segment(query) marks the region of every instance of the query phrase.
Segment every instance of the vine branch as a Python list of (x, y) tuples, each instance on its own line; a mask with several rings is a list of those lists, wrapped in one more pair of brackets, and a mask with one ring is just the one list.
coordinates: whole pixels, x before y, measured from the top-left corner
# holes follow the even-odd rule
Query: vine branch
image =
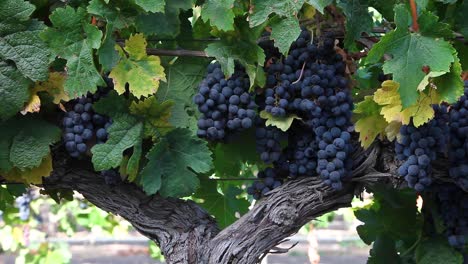
[[(398, 187), (405, 183), (395, 173), (398, 164), (394, 163), (393, 146), (375, 142), (368, 150), (358, 149), (352, 157), (356, 165), (353, 170), (352, 180), (345, 184), (342, 191), (333, 190), (316, 177), (309, 177), (289, 181), (268, 193), (247, 213), (230, 226), (220, 231), (214, 218), (207, 212), (193, 201), (171, 198), (165, 198), (158, 195), (147, 196), (140, 187), (127, 182), (116, 186), (110, 186), (94, 171), (91, 162), (70, 160), (64, 151), (59, 148), (53, 150), (53, 162), (54, 170), (51, 176), (43, 179), (43, 188), (51, 191), (55, 189), (70, 189), (79, 192), (89, 201), (101, 209), (121, 216), (132, 224), (137, 231), (154, 241), (159, 245), (168, 263), (200, 264), (210, 263), (258, 263), (265, 254), (269, 253), (309, 221), (325, 213), (344, 207), (349, 207), (354, 196), (361, 193), (364, 186), (380, 183)], [(444, 172), (436, 165), (437, 177), (445, 177)]]

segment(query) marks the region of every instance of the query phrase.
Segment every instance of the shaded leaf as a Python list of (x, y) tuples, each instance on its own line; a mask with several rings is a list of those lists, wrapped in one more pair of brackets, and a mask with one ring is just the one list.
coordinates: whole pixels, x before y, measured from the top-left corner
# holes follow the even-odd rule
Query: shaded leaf
[(240, 216), (248, 211), (250, 204), (245, 198), (240, 198), (236, 197), (242, 193), (242, 190), (233, 186), (229, 186), (224, 193), (218, 192), (218, 186), (215, 180), (211, 180), (206, 178), (207, 179), (202, 179), (202, 183), (200, 187), (194, 195), (195, 198), (204, 200), (199, 204), (214, 216), (221, 228), (226, 227), (233, 223), (237, 220), (236, 214)]
[(249, 22), (251, 27), (257, 26), (265, 22), (271, 14), (275, 13), (276, 14), (283, 17), (292, 17), (296, 16), (299, 11), (306, 0), (254, 0), (250, 2), (252, 11), (249, 17)]
[(281, 53), (287, 54), (291, 45), (299, 36), (301, 31), (298, 19), (291, 17), (292, 18), (278, 19), (274, 20), (270, 25), (272, 29), (271, 30), (271, 37), (274, 41), (274, 45), (278, 48)]
[(360, 38), (363, 32), (370, 32), (373, 26), (373, 22), (372, 17), (368, 10), (368, 1), (362, 0), (342, 0), (337, 2), (338, 7), (342, 9), (344, 14), (346, 17), (346, 33), (345, 37), (344, 44), (346, 48), (352, 51), (356, 51), (357, 47), (354, 41)]
[(158, 100), (162, 102), (168, 100), (174, 101), (174, 105), (172, 111), (169, 121), (174, 127), (189, 128), (195, 131), (197, 129), (196, 125), (197, 119), (194, 115), (190, 115), (189, 112), (196, 112), (197, 108), (192, 99), (197, 89), (199, 83), (204, 76), (209, 60), (202, 58), (184, 58), (179, 58), (174, 62), (166, 66), (165, 67), (167, 78), (167, 82), (161, 84), (157, 94), (156, 93)]
[(220, 30), (227, 31), (234, 30), (234, 18), (235, 16), (233, 10), (234, 0), (208, 0), (203, 4), (201, 12), (201, 16), (204, 21), (209, 21), (212, 26), (216, 27)]
[(0, 124), (1, 129), (0, 134), (1, 141), (0, 148), (0, 153), (3, 153), (0, 157), (0, 171), (8, 171), (14, 167), (15, 167), (22, 171), (37, 167), (42, 163), (43, 158), (47, 156), (50, 152), (50, 145), (56, 142), (60, 139), (60, 129), (57, 127), (39, 119), (34, 119), (30, 117), (24, 117), (20, 118), (16, 118)]
[(0, 107), (0, 121), (5, 120), (13, 116), (23, 108), (24, 103), (28, 101), (29, 95), (28, 89), (30, 81), (26, 78), (18, 71), (13, 67), (3, 62), (0, 62), (0, 105), (3, 107)]
[(174, 129), (164, 137), (150, 150), (146, 156), (148, 160), (147, 164), (140, 174), (140, 183), (147, 194), (154, 194), (159, 191), (162, 196), (181, 197), (188, 196), (194, 192), (199, 185), (199, 181), (197, 177), (196, 173), (206, 173), (211, 169), (212, 165), (211, 153), (208, 148), (205, 142), (193, 136), (189, 130), (185, 129)]

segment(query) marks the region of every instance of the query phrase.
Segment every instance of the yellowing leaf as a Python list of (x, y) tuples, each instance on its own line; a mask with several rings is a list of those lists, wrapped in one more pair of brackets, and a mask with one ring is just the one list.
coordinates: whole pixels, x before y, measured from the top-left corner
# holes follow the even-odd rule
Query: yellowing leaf
[(139, 60), (143, 59), (146, 55), (146, 49), (147, 43), (143, 35), (144, 34), (138, 34), (131, 36), (128, 41), (127, 39), (125, 42), (125, 47), (124, 49), (128, 52), (129, 56), (130, 59)]
[(301, 120), (297, 115), (291, 115), (284, 117), (276, 117), (269, 113), (264, 110), (260, 112), (260, 117), (264, 119), (266, 119), (266, 126), (275, 126), (282, 130), (286, 132), (290, 127), (295, 118), (296, 119)]
[(387, 123), (384, 118), (380, 115), (374, 115), (376, 116), (371, 116), (359, 119), (355, 124), (355, 129), (359, 134), (359, 138), (362, 147), (366, 149), (370, 146), (377, 136), (384, 130), (387, 125)]
[(353, 112), (357, 114), (358, 118), (357, 122), (355, 124), (355, 129), (359, 134), (359, 138), (362, 147), (367, 148), (369, 147), (378, 135), (384, 132), (385, 128), (388, 124), (385, 120), (380, 113), (381, 107), (374, 101), (372, 96), (366, 96), (364, 100), (356, 105), (356, 109)]
[(402, 123), (404, 125), (408, 125), (413, 117), (413, 122), (416, 127), (422, 125), (434, 117), (434, 111), (431, 105), (440, 103), (440, 97), (435, 89), (429, 88), (429, 94), (422, 92), (419, 93), (416, 103), (403, 110), (401, 99), (398, 91), (399, 87), (398, 83), (394, 81), (386, 81), (382, 83), (382, 87), (375, 92), (373, 98), (376, 103), (382, 106), (382, 110), (380, 112), (388, 123), (395, 121)]
[(147, 56), (146, 51), (147, 43), (142, 34), (137, 34), (131, 36), (125, 43), (124, 49), (116, 44), (116, 50), (120, 53), (121, 57), (118, 63), (108, 76), (113, 79), (115, 90), (120, 94), (124, 93), (126, 84), (128, 83), (130, 92), (138, 98), (148, 96), (157, 92), (161, 80), (166, 82), (166, 77), (159, 57), (155, 56)]
[(47, 81), (40, 81), (36, 82), (34, 87), (30, 91), (30, 98), (27, 104), (21, 112), (22, 114), (38, 112), (40, 111), (41, 103), (40, 98), (38, 95), (39, 92), (46, 92), (53, 97), (53, 104), (60, 104), (62, 100), (65, 102), (70, 100), (69, 96), (65, 93), (64, 89), (64, 85), (66, 78), (64, 74), (57, 72), (50, 72), (49, 77)]
[(44, 158), (42, 162), (38, 167), (22, 171), (17, 168), (14, 168), (5, 174), (5, 178), (9, 181), (17, 182), (21, 182), (29, 184), (42, 184), (42, 177), (48, 177), (53, 170), (52, 165), (52, 156), (49, 154)]
[(154, 95), (144, 100), (137, 102), (133, 102), (130, 106), (130, 112), (135, 115), (142, 117), (145, 120), (144, 125), (144, 132), (145, 136), (149, 136), (156, 140), (158, 135), (164, 135), (172, 129), (172, 125), (170, 124), (169, 120), (174, 102), (170, 101), (159, 102)]
[(40, 110), (41, 105), (41, 101), (38, 95), (37, 94), (33, 94), (29, 100), (29, 101), (27, 104), (21, 112), (21, 114), (26, 115), (24, 114), (39, 112)]
[(397, 92), (397, 91), (399, 87), (399, 83), (396, 82), (391, 80), (387, 80), (382, 83), (382, 87), (375, 92), (374, 95), (374, 101), (380, 105), (401, 103), (400, 96)]
[(385, 132), (386, 136), (389, 141), (393, 141), (399, 134), (400, 126), (401, 128), (402, 124), (398, 122), (394, 121), (393, 121), (385, 128)]

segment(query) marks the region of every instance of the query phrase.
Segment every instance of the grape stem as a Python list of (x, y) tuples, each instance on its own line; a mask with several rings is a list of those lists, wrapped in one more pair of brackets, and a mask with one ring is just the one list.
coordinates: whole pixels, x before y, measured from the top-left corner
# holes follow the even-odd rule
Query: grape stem
[(295, 84), (299, 82), (302, 78), (306, 63), (307, 62), (304, 62), (302, 67), (300, 75), (298, 79), (291, 84)]
[(413, 31), (418, 32), (419, 30), (419, 25), (417, 21), (418, 16), (417, 15), (417, 7), (415, 1), (416, 0), (409, 0), (411, 8), (412, 22), (412, 27)]

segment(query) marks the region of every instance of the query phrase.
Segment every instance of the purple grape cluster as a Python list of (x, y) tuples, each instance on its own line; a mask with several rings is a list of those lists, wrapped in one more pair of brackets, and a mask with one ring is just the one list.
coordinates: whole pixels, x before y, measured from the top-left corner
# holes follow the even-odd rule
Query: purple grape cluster
[(444, 185), (439, 185), (434, 189), (437, 196), (436, 199), (438, 206), (439, 212), (446, 228), (445, 233), (448, 239), (449, 244), (456, 248), (462, 248), (466, 246), (467, 242), (466, 238), (468, 237), (468, 193), (465, 192), (457, 186), (453, 184), (442, 184)]
[(70, 156), (74, 158), (78, 158), (86, 155), (90, 147), (95, 143), (102, 143), (106, 141), (108, 136), (107, 129), (112, 124), (112, 120), (109, 117), (98, 114), (93, 111), (93, 103), (97, 101), (109, 91), (110, 87), (106, 88), (99, 88), (97, 94), (89, 94), (73, 100), (68, 103), (71, 109), (71, 111), (66, 112), (62, 121), (63, 129), (63, 140), (65, 143), (65, 147)]
[(306, 127), (296, 125), (291, 128), (291, 133), (289, 137), (288, 146), (285, 152), (287, 159), (287, 168), (289, 173), (289, 177), (293, 178), (314, 175), (317, 167), (317, 152), (318, 146), (313, 131), (312, 131)]
[(256, 137), (256, 149), (260, 156), (263, 162), (270, 164), (279, 160), (282, 154), (282, 149), (281, 142), (287, 138), (287, 134), (274, 126), (265, 126), (265, 121), (257, 117), (256, 122), (256, 129), (255, 133)]
[(234, 74), (226, 80), (219, 63), (211, 63), (207, 69), (207, 74), (199, 86), (199, 92), (193, 97), (194, 103), (198, 105), (198, 109), (201, 115), (198, 121), (198, 128), (197, 135), (202, 138), (205, 138), (211, 141), (221, 141), (230, 133), (247, 129), (253, 126), (256, 115), (256, 105), (250, 92), (249, 94), (250, 82), (245, 70), (240, 67), (236, 67)]
[(274, 189), (282, 185), (282, 177), (279, 177), (276, 170), (272, 168), (266, 168), (265, 170), (261, 171), (257, 174), (258, 179), (260, 180), (255, 181), (251, 186), (247, 188), (247, 192), (248, 194), (253, 196), (254, 199), (259, 199), (264, 196), (265, 196), (265, 194)]
[(458, 184), (464, 188), (468, 188), (468, 81), (465, 81), (465, 86), (464, 95), (460, 97), (459, 101), (451, 106), (450, 113), (450, 123), (449, 156), (451, 167), (449, 174), (452, 178), (456, 180)]
[(299, 126), (294, 123), (288, 132), (290, 139), (281, 167), (287, 167), (291, 177), (304, 176), (310, 176), (318, 173), (326, 184), (337, 190), (342, 189), (342, 181), (350, 177), (353, 163), (349, 157), (352, 151), (351, 140), (352, 123), (351, 118), (353, 106), (352, 97), (347, 90), (348, 82), (345, 76), (345, 65), (341, 56), (334, 51), (335, 42), (334, 38), (325, 36), (320, 43), (311, 43), (311, 33), (303, 29), (298, 39), (293, 43), (287, 56), (282, 59), (272, 59), (273, 63), (267, 68), (267, 81), (264, 93), (264, 110), (277, 118), (294, 115), (300, 117), (305, 126)]
[(425, 191), (432, 184), (431, 173), (431, 162), (437, 159), (437, 154), (445, 151), (447, 144), (447, 140), (446, 136), (449, 130), (448, 123), (448, 115), (446, 106), (434, 106), (435, 112), (435, 118), (428, 123), (416, 128), (413, 124), (402, 126), (400, 129), (400, 136), (395, 144), (395, 151), (397, 159), (405, 162), (398, 168), (398, 174), (405, 178), (409, 186), (419, 192)]

